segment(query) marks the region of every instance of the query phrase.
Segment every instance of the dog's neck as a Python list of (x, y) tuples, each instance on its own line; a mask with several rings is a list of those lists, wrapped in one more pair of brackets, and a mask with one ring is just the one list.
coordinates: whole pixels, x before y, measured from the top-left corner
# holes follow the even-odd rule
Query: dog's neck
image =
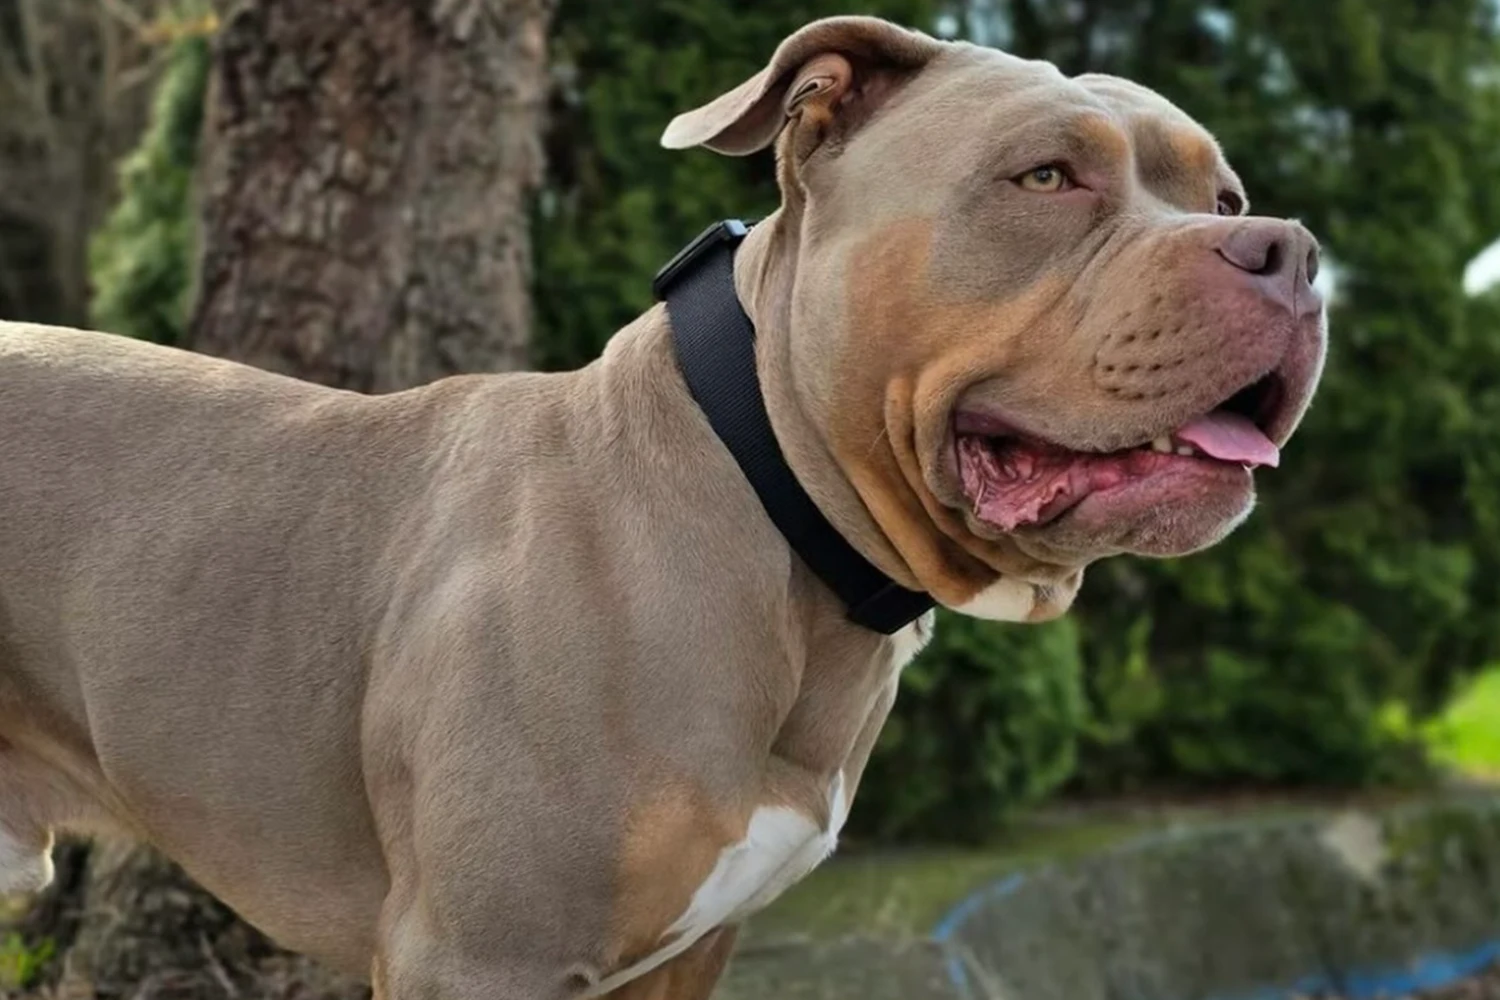
[[(735, 261), (735, 292), (755, 328), (758, 377), (771, 426), (787, 465), (828, 522), (867, 562), (909, 591), (927, 591), (947, 606), (985, 618), (1020, 622), (1055, 616), (1057, 604), (1042, 587), (1022, 576), (1006, 576), (953, 546), (936, 525), (926, 521), (910, 524), (914, 537), (925, 532), (915, 548), (939, 561), (920, 574), (872, 514), (824, 432), (818, 391), (798, 368), (791, 319), (793, 274), (800, 266), (794, 215), (780, 210), (755, 226), (740, 244)], [(611, 423), (626, 425), (631, 399), (655, 386), (671, 385), (670, 405), (685, 404), (683, 422), (713, 435), (685, 384), (676, 358), (666, 308), (659, 304), (612, 338), (601, 362), (607, 381), (606, 398), (625, 408)], [(742, 470), (729, 458), (721, 474), (754, 496)], [(618, 426), (605, 428), (604, 440), (621, 440), (629, 435)], [(947, 595), (923, 576), (949, 583)], [(1067, 600), (1076, 589), (1076, 577), (1066, 589)], [(759, 516), (771, 521), (758, 506)]]
[(788, 465), (829, 522), (865, 559), (908, 590), (929, 592), (942, 603), (985, 619), (1032, 622), (1054, 617), (1069, 605), (1081, 579), (1080, 568), (1044, 564), (1008, 546), (975, 542), (979, 552), (959, 544), (922, 512), (925, 504), (916, 499), (887, 512), (904, 531), (905, 545), (898, 545), (874, 515), (824, 432), (827, 415), (815, 413), (822, 391), (810, 384), (798, 365), (792, 324), (794, 277), (808, 263), (799, 259), (801, 212), (791, 204), (776, 211), (752, 229), (739, 247), (735, 267), (736, 292), (756, 329), (759, 377), (771, 423)]
[[(789, 638), (805, 662), (849, 668), (849, 649), (858, 649), (857, 664), (889, 642), (910, 646), (914, 635), (929, 636), (931, 622), (914, 631), (910, 626), (891, 638), (850, 622), (847, 609), (792, 552), (790, 545), (770, 521), (742, 470), (724, 449), (688, 389), (679, 368), (665, 305), (658, 305), (613, 336), (600, 360), (582, 370), (560, 376), (575, 382), (574, 396), (585, 403), (577, 418), (594, 429), (579, 439), (604, 444), (587, 459), (602, 468), (618, 462), (632, 463), (642, 451), (675, 455), (674, 462), (691, 464), (695, 482), (676, 487), (693, 495), (676, 516), (712, 518), (727, 525), (741, 524), (747, 515), (755, 520), (756, 545), (764, 546), (773, 539), (787, 550), (791, 572), (776, 583), (787, 587)], [(830, 523), (847, 533), (857, 521), (848, 515)], [(825, 499), (813, 495), (826, 517), (837, 509)], [(805, 487), (810, 477), (793, 467)]]
[(740, 246), (735, 261), (735, 283), (740, 302), (755, 327), (759, 376), (771, 424), (790, 469), (830, 523), (857, 551), (890, 578), (911, 590), (923, 589), (914, 572), (882, 532), (839, 465), (818, 425), (803, 405), (791, 352), (789, 315), (793, 273), (797, 265), (796, 214), (780, 208), (753, 228)]

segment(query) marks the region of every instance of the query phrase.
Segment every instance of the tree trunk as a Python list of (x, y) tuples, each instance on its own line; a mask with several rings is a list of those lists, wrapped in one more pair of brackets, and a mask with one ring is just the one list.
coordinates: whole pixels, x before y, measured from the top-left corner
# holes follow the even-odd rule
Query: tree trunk
[(540, 127), (545, 95), (545, 39), (552, 0), (322, 0), (318, 3), (253, 0), (228, 19), (222, 35), (209, 112), (199, 301), (189, 330), (193, 348), (337, 386), (380, 393), (459, 372), (516, 368), (525, 362), (530, 318), (528, 196), (541, 179)]
[[(206, 127), (199, 294), (189, 332), (193, 348), (332, 385), (364, 391), (390, 391), (458, 372), (517, 368), (525, 361), (529, 323), (528, 196), (540, 180), (545, 40), (554, 0), (251, 0), (227, 18), (220, 41)], [(352, 1000), (369, 995), (366, 986), (339, 979), (275, 947), (149, 848), (69, 844), (58, 850), (59, 879), (19, 926), (28, 942), (52, 938), (62, 956), (33, 987), (55, 998), (169, 997), (173, 1000)]]

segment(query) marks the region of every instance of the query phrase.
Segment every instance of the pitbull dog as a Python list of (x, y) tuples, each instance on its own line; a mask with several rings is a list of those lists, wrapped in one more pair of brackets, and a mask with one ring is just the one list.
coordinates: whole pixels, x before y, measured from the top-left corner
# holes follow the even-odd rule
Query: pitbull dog
[[(859, 626), (795, 556), (682, 382), (662, 305), (618, 332), (598, 361), (574, 373), (458, 377), (381, 398), (336, 391), (231, 363), (100, 334), (5, 324), (0, 341), (0, 886), (15, 891), (45, 884), (53, 830), (114, 831), (148, 840), (269, 934), (404, 999), (706, 998), (726, 961), (737, 925), (831, 853), (905, 665), (929, 637), (930, 615), (889, 637)], [(1069, 607), (1088, 563), (1119, 553), (1180, 556), (1221, 540), (1252, 508), (1252, 468), (1273, 465), (1313, 395), (1326, 343), (1313, 238), (1296, 222), (1246, 216), (1246, 195), (1210, 135), (1161, 97), (1119, 78), (1062, 76), (1054, 67), (856, 17), (818, 21), (786, 39), (762, 73), (668, 126), (663, 144), (745, 155), (775, 144), (783, 205), (739, 247), (734, 282), (757, 331), (758, 371), (775, 436), (798, 480), (837, 531), (891, 579), (966, 614), (1013, 622), (1049, 620)]]

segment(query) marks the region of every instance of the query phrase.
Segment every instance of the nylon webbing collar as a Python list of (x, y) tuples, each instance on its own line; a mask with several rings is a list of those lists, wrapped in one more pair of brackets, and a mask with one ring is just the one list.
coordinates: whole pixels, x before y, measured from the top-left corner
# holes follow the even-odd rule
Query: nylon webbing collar
[(705, 230), (661, 269), (652, 285), (655, 296), (667, 304), (678, 362), (690, 392), (742, 470), (771, 519), (806, 565), (841, 599), (852, 622), (885, 634), (895, 633), (934, 606), (931, 596), (902, 588), (859, 554), (833, 527), (802, 488), (784, 459), (772, 429), (758, 378), (755, 353), (755, 329), (739, 303), (732, 275), (736, 248), (749, 230), (749, 224), (729, 219)]

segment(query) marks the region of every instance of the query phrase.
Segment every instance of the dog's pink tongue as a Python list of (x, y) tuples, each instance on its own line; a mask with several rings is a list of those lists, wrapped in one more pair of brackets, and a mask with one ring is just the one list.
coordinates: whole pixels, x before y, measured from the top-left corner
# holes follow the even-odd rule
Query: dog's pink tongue
[(1252, 421), (1242, 415), (1222, 410), (1217, 410), (1205, 416), (1197, 418), (1175, 432), (1173, 436), (1194, 446), (1209, 456), (1228, 462), (1238, 462), (1246, 465), (1276, 467), (1279, 463), (1279, 449)]

